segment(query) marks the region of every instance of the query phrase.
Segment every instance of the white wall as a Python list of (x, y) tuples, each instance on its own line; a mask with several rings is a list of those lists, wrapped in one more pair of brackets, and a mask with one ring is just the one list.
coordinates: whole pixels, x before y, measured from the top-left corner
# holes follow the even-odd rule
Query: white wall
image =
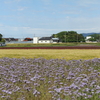
[(87, 36), (86, 39), (87, 40), (91, 38), (91, 36)]
[(39, 37), (33, 37), (33, 43), (38, 43)]
[(52, 41), (48, 40), (39, 40), (39, 43), (52, 43)]

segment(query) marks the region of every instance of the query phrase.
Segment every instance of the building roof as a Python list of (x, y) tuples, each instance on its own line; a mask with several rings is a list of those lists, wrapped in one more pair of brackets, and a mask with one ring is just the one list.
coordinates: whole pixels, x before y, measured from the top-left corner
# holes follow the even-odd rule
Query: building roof
[(52, 40), (59, 40), (59, 38), (52, 38)]
[(51, 40), (53, 38), (49, 37), (43, 37), (38, 40)]

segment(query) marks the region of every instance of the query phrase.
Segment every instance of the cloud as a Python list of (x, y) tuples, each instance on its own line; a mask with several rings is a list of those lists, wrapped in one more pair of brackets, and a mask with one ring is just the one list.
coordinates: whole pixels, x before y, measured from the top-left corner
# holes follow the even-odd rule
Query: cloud
[(49, 5), (50, 4), (52, 0), (41, 0), (45, 5)]
[(70, 20), (68, 21), (69, 29), (76, 30), (79, 32), (100, 32), (100, 27), (99, 29), (100, 25), (100, 18), (99, 17), (93, 18), (84, 17), (78, 18), (70, 18), (70, 17), (66, 20)]
[(22, 11), (28, 8), (26, 7), (20, 7), (16, 10), (21, 11)]
[(14, 0), (17, 2), (23, 1), (21, 0)]
[(0, 27), (3, 27), (3, 24), (0, 23)]
[(50, 29), (42, 28), (38, 28), (24, 27), (19, 27), (15, 26), (17, 27), (11, 26), (5, 26), (1, 27), (0, 25), (1, 35), (2, 33), (4, 37), (15, 37), (19, 38), (28, 37), (33, 37), (34, 35), (39, 37), (46, 36), (50, 36), (54, 33), (52, 32), (56, 33), (58, 29)]
[(22, 1), (23, 0), (5, 0), (4, 2), (5, 4), (9, 4)]
[(79, 0), (77, 1), (80, 6), (89, 7), (87, 6), (97, 5), (98, 3), (99, 2), (100, 2), (99, 0)]

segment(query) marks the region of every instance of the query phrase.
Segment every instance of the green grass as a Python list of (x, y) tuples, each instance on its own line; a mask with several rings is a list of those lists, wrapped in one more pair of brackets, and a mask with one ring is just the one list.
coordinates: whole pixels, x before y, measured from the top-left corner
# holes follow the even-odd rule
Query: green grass
[(56, 43), (44, 44), (37, 44), (29, 43), (23, 44), (19, 43), (21, 44), (7, 44), (6, 47), (38, 47), (39, 46), (40, 47), (45, 46), (43, 47), (48, 47), (61, 46), (100, 46), (100, 43), (58, 43), (54, 44)]

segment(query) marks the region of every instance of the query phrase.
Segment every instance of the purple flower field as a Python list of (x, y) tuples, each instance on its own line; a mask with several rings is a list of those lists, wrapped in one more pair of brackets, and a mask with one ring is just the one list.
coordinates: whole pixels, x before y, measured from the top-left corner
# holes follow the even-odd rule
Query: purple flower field
[(39, 58), (29, 59), (23, 58), (19, 59), (15, 58), (0, 58), (0, 100), (100, 100), (100, 59), (96, 58), (91, 60), (70, 60), (68, 61), (60, 59), (53, 59), (47, 60), (43, 58)]

